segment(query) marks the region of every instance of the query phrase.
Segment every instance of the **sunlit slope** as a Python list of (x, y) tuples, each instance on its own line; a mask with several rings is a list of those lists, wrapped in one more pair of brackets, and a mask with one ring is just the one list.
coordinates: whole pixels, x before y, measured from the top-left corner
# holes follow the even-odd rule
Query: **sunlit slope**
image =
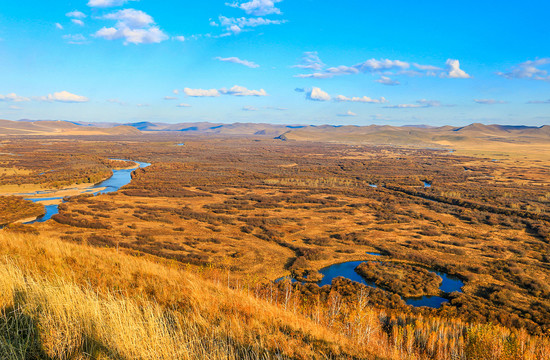
[(290, 130), (279, 136), (283, 140), (312, 141), (351, 144), (368, 144), (443, 148), (451, 149), (472, 155), (492, 156), (499, 152), (506, 152), (509, 156), (546, 159), (550, 159), (550, 126), (546, 125), (541, 127), (486, 125), (476, 123), (463, 127), (455, 127), (447, 126), (435, 128), (429, 127), (400, 127), (371, 125), (362, 127), (356, 126), (311, 126), (303, 128)]
[(125, 135), (140, 134), (141, 132), (136, 128), (128, 126), (117, 126), (109, 128), (103, 128), (91, 126), (83, 126), (65, 121), (18, 121), (0, 120), (0, 135), (87, 135)]
[(411, 316), (406, 314), (389, 314), (370, 307), (367, 299), (359, 295), (351, 305), (343, 302), (336, 292), (325, 302), (300, 303), (289, 286), (281, 292), (244, 283), (236, 284), (231, 281), (231, 274), (225, 271), (188, 268), (176, 263), (118, 253), (115, 249), (95, 248), (36, 235), (0, 232), (0, 358), (5, 359), (346, 359), (546, 359), (550, 353), (549, 339), (530, 336), (525, 332), (489, 325), (467, 325), (457, 320)]

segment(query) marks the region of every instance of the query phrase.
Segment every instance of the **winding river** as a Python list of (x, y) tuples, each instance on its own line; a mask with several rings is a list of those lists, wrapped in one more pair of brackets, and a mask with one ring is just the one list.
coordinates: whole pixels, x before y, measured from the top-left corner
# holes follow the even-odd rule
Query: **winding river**
[[(335, 278), (339, 277), (343, 277), (370, 287), (379, 288), (374, 282), (368, 281), (361, 277), (354, 269), (360, 264), (367, 261), (350, 261), (332, 265), (324, 268), (318, 271), (323, 275), (323, 279), (316, 283), (320, 286), (330, 285)], [(441, 296), (424, 296), (417, 298), (406, 298), (404, 299), (407, 304), (417, 307), (424, 306), (434, 308), (439, 308), (444, 303), (449, 301)], [(461, 280), (444, 273), (433, 271), (442, 278), (442, 283), (439, 289), (447, 293), (454, 292), (461, 292), (461, 289), (464, 284)], [(294, 283), (297, 280), (291, 279)], [(377, 255), (379, 254), (372, 253), (372, 255)]]
[[(86, 190), (84, 193), (90, 193), (95, 195), (111, 193), (119, 190), (123, 186), (131, 182), (131, 174), (135, 169), (147, 167), (152, 164), (149, 163), (134, 161), (137, 165), (135, 167), (128, 169), (113, 170), (113, 173), (111, 177), (101, 182), (94, 185)], [(34, 220), (24, 223), (27, 224), (40, 223), (49, 220), (51, 217), (59, 212), (58, 204), (52, 205), (45, 205), (46, 214)], [(25, 198), (34, 202), (39, 202), (53, 200), (62, 200), (62, 197), (57, 197), (45, 198), (39, 197), (41, 198)], [(47, 194), (47, 191), (39, 191), (31, 194), (27, 194), (27, 196), (32, 195), (40, 195)], [(122, 160), (120, 159), (112, 159), (115, 160)]]

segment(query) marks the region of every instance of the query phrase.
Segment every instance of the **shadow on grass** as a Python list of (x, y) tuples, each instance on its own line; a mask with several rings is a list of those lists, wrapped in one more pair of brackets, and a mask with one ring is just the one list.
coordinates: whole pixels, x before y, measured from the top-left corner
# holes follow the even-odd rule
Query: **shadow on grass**
[[(41, 337), (39, 320), (25, 312), (26, 305), (24, 292), (17, 292), (14, 296), (14, 306), (0, 309), (0, 359), (5, 360), (52, 360), (57, 357), (50, 356), (45, 348)], [(68, 359), (79, 358), (79, 355), (86, 354), (88, 358), (95, 359), (102, 355), (116, 360), (125, 358), (114, 350), (109, 348), (93, 337), (86, 334), (80, 334), (80, 346), (71, 349), (67, 349), (63, 357)]]

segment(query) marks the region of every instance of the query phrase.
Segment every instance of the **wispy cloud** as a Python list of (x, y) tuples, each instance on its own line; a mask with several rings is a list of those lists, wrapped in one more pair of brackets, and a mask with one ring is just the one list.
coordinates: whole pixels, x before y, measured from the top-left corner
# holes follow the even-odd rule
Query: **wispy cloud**
[(55, 27), (60, 30), (62, 30), (65, 28), (59, 23), (55, 23)]
[(85, 44), (89, 41), (87, 39), (84, 35), (80, 34), (66, 34), (68, 35), (63, 35), (63, 39), (67, 41), (67, 43), (72, 44), (80, 45)]
[(76, 10), (66, 13), (66, 16), (70, 18), (82, 19), (87, 17), (87, 15), (80, 11)]
[(219, 90), (215, 89), (198, 89), (184, 88), (184, 92), (187, 96), (192, 97), (216, 97), (220, 96)]
[(30, 99), (26, 97), (20, 96), (14, 93), (9, 93), (11, 94), (3, 95), (0, 94), (0, 101), (7, 102), (23, 102), (30, 101)]
[(419, 70), (424, 71), (430, 71), (435, 72), (442, 71), (443, 69), (439, 67), (431, 65), (426, 65), (415, 63), (412, 64), (412, 65)]
[(174, 96), (166, 96), (165, 95), (164, 100), (177, 100), (178, 98)]
[(245, 106), (241, 109), (244, 111), (257, 111), (258, 109), (252, 106)]
[(288, 108), (278, 107), (268, 106), (264, 108), (268, 110), (284, 111), (288, 110)]
[(121, 106), (127, 105), (127, 103), (122, 101), (118, 99), (107, 99), (106, 101), (110, 103), (117, 104)]
[(236, 85), (228, 89), (223, 88), (219, 90), (220, 93), (228, 95), (239, 96), (266, 96), (268, 95), (264, 89), (256, 90), (250, 90), (246, 88), (241, 86)]
[(216, 59), (223, 62), (228, 62), (243, 65), (250, 68), (257, 68), (260, 66), (259, 65), (251, 61), (239, 59), (238, 57), (229, 57), (225, 58), (219, 57), (214, 58)]
[(277, 25), (282, 24), (286, 22), (286, 20), (273, 20), (260, 17), (254, 18), (245, 18), (247, 17), (233, 18), (234, 17), (229, 18), (224, 16), (219, 16), (219, 25), (223, 27), (226, 32), (224, 35), (235, 35), (240, 33), (244, 31), (248, 28), (252, 28), (260, 26), (271, 25)]
[(550, 64), (550, 58), (543, 58), (535, 60), (529, 61), (524, 62), (512, 67), (509, 71), (505, 72), (497, 72), (497, 75), (501, 76), (508, 79), (528, 79), (546, 81), (550, 81), (550, 76), (547, 70), (543, 68)]
[(305, 52), (303, 56), (300, 64), (292, 66), (296, 68), (313, 70), (311, 73), (294, 75), (298, 78), (304, 78), (325, 79), (337, 76), (358, 74), (363, 73), (380, 75), (379, 79), (375, 81), (385, 85), (398, 85), (399, 81), (391, 78), (388, 76), (438, 76), (442, 78), (470, 78), (471, 76), (461, 69), (458, 60), (450, 59), (446, 60), (446, 69), (431, 65), (423, 65), (415, 63), (411, 64), (405, 61), (388, 59), (370, 59), (360, 63), (351, 66), (343, 65), (328, 67), (323, 63), (316, 52)]
[(250, 90), (245, 87), (236, 85), (228, 89), (224, 88), (218, 89), (196, 89), (186, 88), (183, 90), (186, 95), (190, 97), (217, 97), (221, 95), (239, 96), (257, 96), (255, 97), (264, 96), (268, 96), (267, 92), (263, 89), (257, 90)]
[(183, 108), (191, 107), (191, 105), (189, 104), (183, 103), (181, 103), (176, 106), (178, 107), (183, 107), (181, 108), (185, 107)]
[(404, 104), (392, 105), (384, 106), (384, 108), (400, 109), (413, 108), (428, 108), (446, 106), (450, 106), (448, 105), (442, 105), (440, 101), (434, 100), (430, 100), (422, 99), (417, 101), (413, 104)]
[(77, 25), (79, 26), (83, 26), (85, 25), (83, 21), (79, 19), (71, 19), (71, 21), (72, 23)]
[(381, 76), (380, 79), (374, 81), (384, 85), (393, 86), (400, 85), (400, 83), (398, 80), (394, 80), (386, 76)]
[(349, 97), (342, 95), (337, 95), (333, 97), (329, 94), (318, 87), (314, 87), (310, 89), (295, 88), (295, 92), (305, 92), (305, 96), (307, 100), (316, 101), (328, 101), (333, 100), (336, 102), (345, 102), (368, 103), (386, 103), (387, 101), (383, 96), (378, 99), (371, 98), (366, 96), (358, 97)]
[(296, 68), (307, 69), (317, 70), (318, 71), (324, 68), (325, 64), (321, 61), (318, 55), (318, 52), (314, 51), (310, 51), (312, 52), (304, 52), (300, 64), (292, 66), (292, 67)]
[(340, 102), (349, 102), (370, 103), (386, 103), (387, 101), (383, 96), (379, 99), (374, 99), (366, 96), (358, 97), (348, 97), (341, 95), (337, 95), (334, 99), (335, 101)]
[(75, 103), (82, 103), (90, 101), (87, 97), (78, 95), (65, 91), (61, 91), (45, 96), (40, 97), (36, 100), (43, 101), (52, 102)]
[(130, 1), (138, 1), (136, 0), (89, 0), (87, 4), (90, 7), (99, 7), (103, 8), (121, 6)]
[(109, 40), (124, 39), (124, 44), (136, 44), (159, 43), (169, 38), (155, 23), (152, 17), (143, 11), (132, 9), (124, 9), (103, 16), (103, 19), (117, 21), (114, 27), (104, 27), (96, 32), (93, 36)]
[(353, 117), (357, 116), (357, 114), (349, 110), (347, 112), (342, 114), (338, 114), (339, 117)]
[(550, 99), (546, 100), (536, 100), (528, 101), (527, 104), (550, 104)]
[(178, 36), (174, 36), (173, 39), (180, 42), (184, 42), (186, 40), (185, 36), (181, 36), (182, 35)]
[(281, 0), (252, 0), (245, 2), (240, 2), (226, 3), (226, 5), (244, 10), (248, 15), (259, 16), (263, 16), (273, 14), (281, 14), (281, 11), (274, 5), (283, 1)]
[(474, 102), (480, 104), (487, 105), (502, 104), (506, 104), (509, 102), (505, 101), (492, 99), (474, 99)]

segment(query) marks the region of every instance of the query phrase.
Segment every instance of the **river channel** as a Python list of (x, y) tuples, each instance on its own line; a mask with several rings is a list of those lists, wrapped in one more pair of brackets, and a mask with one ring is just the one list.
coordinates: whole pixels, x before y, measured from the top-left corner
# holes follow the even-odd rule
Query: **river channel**
[[(324, 268), (318, 271), (323, 275), (323, 279), (316, 283), (320, 286), (330, 285), (335, 278), (339, 277), (343, 277), (370, 287), (377, 288), (379, 287), (373, 282), (368, 281), (361, 277), (354, 269), (360, 264), (367, 261), (351, 261), (332, 265)], [(406, 298), (404, 299), (407, 304), (417, 307), (424, 306), (434, 308), (438, 308), (444, 303), (449, 301), (441, 296), (423, 296), (418, 298)], [(461, 289), (464, 284), (461, 280), (444, 273), (432, 271), (442, 278), (441, 290), (448, 293), (453, 292), (461, 292)], [(297, 280), (291, 279), (294, 283)]]
[[(94, 185), (86, 190), (84, 193), (95, 194), (93, 195), (105, 194), (117, 191), (123, 186), (131, 182), (131, 174), (135, 169), (147, 167), (152, 164), (149, 163), (134, 161), (137, 165), (135, 167), (128, 169), (113, 170), (113, 173), (111, 177), (101, 182)], [(45, 205), (46, 214), (31, 221), (25, 223), (27, 224), (40, 223), (49, 220), (51, 217), (59, 212), (58, 204), (54, 204), (52, 205)], [(52, 197), (48, 198), (44, 197), (27, 197), (32, 196), (46, 195), (49, 191), (39, 191), (34, 193), (26, 194), (27, 198), (25, 199), (40, 203), (38, 202), (53, 200), (62, 200), (62, 197)]]

